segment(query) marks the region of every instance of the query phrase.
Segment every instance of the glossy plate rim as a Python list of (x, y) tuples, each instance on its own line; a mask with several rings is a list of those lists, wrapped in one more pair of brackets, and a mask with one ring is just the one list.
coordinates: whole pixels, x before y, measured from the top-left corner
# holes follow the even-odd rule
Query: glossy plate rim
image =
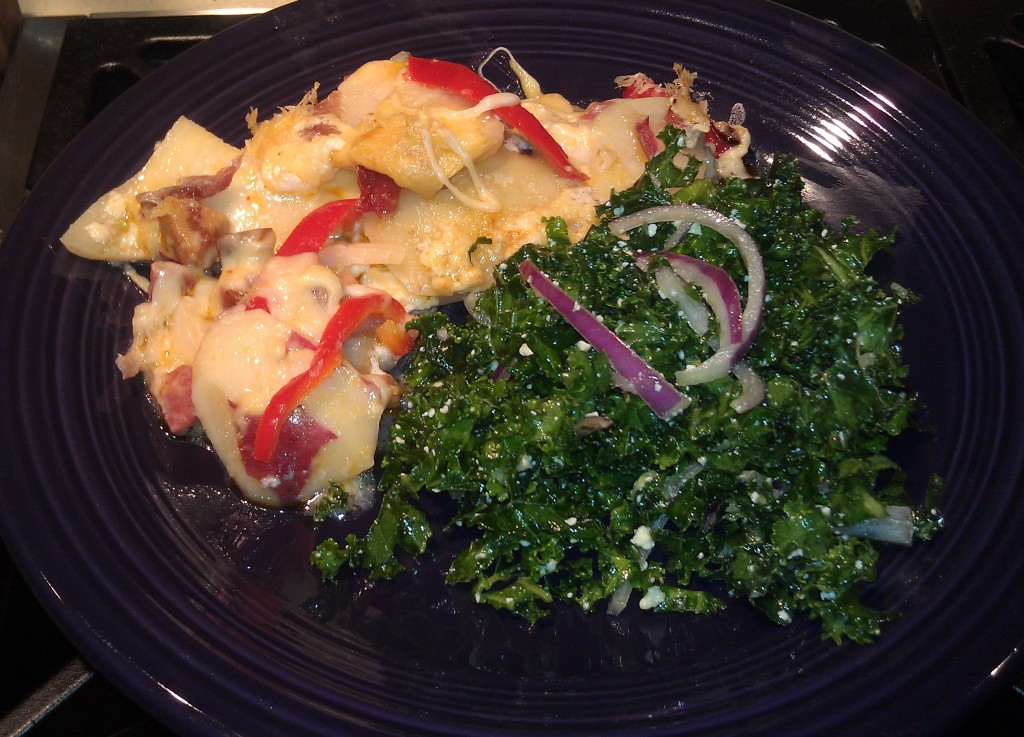
[[(134, 699), (178, 731), (220, 733), (483, 734), (586, 733), (743, 734), (754, 728), (796, 734), (849, 733), (854, 725), (887, 726), (894, 735), (945, 727), (1021, 668), (1024, 622), (1024, 562), (1014, 550), (1011, 522), (1024, 520), (1024, 506), (1011, 493), (1020, 487), (1022, 398), (1008, 390), (1023, 350), (1007, 334), (1024, 323), (1012, 232), (1024, 232), (1019, 195), (1000, 191), (994, 182), (1024, 173), (992, 136), (936, 88), (869, 45), (801, 14), (764, 2), (673, 3), (559, 0), (492, 9), (471, 0), (424, 0), (416, 4), (301, 0), (229, 29), (159, 69), (113, 103), (71, 144), (39, 182), (0, 248), (0, 303), (10, 316), (0, 327), (0, 411), (9, 421), (3, 432), (0, 529), (17, 563), (48, 611), (90, 662)], [(773, 143), (796, 148), (815, 196), (877, 210), (882, 224), (907, 226), (909, 246), (895, 255), (894, 273), (915, 277), (950, 300), (934, 313), (909, 307), (909, 361), (950, 367), (947, 376), (927, 376), (922, 389), (934, 399), (933, 419), (956, 422), (959, 429), (920, 456), (950, 471), (955, 493), (946, 538), (931, 551), (896, 556), (878, 597), (904, 605), (911, 614), (869, 648), (823, 649), (812, 625), (779, 633), (741, 612), (712, 634), (738, 648), (714, 667), (695, 656), (690, 676), (682, 664), (602, 676), (596, 697), (579, 674), (510, 676), (411, 658), (406, 669), (374, 661), (373, 642), (339, 626), (314, 635), (325, 646), (324, 671), (333, 675), (373, 666), (365, 678), (331, 684), (309, 676), (286, 643), (308, 643), (315, 616), (283, 606), (245, 566), (267, 564), (266, 554), (213, 549), (197, 518), (223, 542), (233, 533), (201, 515), (224, 502), (200, 483), (183, 489), (181, 499), (152, 492), (157, 531), (144, 510), (111, 508), (134, 485), (173, 490), (177, 450), (160, 439), (138, 440), (152, 429), (139, 412), (139, 390), (110, 389), (109, 365), (88, 360), (123, 338), (121, 321), (130, 305), (99, 267), (84, 267), (61, 252), (55, 240), (89, 190), (97, 195), (131, 174), (158, 133), (141, 143), (140, 123), (169, 125), (180, 111), (237, 143), (243, 131), (241, 98), (265, 108), (296, 101), (313, 82), (335, 82), (361, 60), (391, 55), (395, 38), (410, 42), (410, 51), (473, 63), (506, 35), (521, 41), (524, 62), (537, 56), (547, 72), (578, 59), (604, 75), (599, 45), (619, 38), (636, 60), (667, 63), (666, 50), (686, 51), (682, 30), (695, 34), (696, 67), (718, 117), (748, 94), (757, 156), (767, 156)], [(156, 468), (119, 449), (105, 460), (94, 440), (119, 434), (167, 453)], [(769, 65), (779, 90), (777, 109), (767, 105), (763, 70), (747, 78), (719, 78), (715, 60), (725, 69), (753, 62)], [(294, 528), (238, 518), (238, 535), (262, 534), (278, 542)], [(550, 89), (590, 89), (567, 70), (561, 79), (541, 79)], [(960, 656), (961, 673), (937, 673), (939, 656)], [(339, 48), (340, 38), (359, 49), (326, 61), (317, 52)], [(547, 22), (578, 30), (557, 46)], [(996, 513), (992, 519), (971, 487), (987, 489)], [(844, 693), (826, 693), (812, 681), (819, 674)], [(932, 230), (933, 243), (917, 243), (915, 226)], [(940, 399), (948, 389), (963, 392), (960, 405)], [(869, 669), (887, 674), (876, 687), (862, 674)], [(801, 84), (822, 94), (816, 102), (803, 97)], [(228, 562), (203, 571), (215, 553)], [(459, 698), (441, 693), (446, 686), (463, 689)], [(786, 683), (757, 683), (760, 674)], [(987, 568), (998, 560), (1000, 579)], [(956, 245), (974, 238), (974, 250)]]

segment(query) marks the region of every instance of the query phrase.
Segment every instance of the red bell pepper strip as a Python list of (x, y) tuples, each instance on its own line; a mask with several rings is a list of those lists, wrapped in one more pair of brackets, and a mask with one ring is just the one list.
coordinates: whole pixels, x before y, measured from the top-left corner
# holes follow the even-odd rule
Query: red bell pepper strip
[(704, 135), (704, 144), (709, 148), (716, 159), (731, 148), (731, 144), (721, 132), (712, 124), (710, 130)]
[(265, 297), (261, 295), (253, 295), (246, 303), (244, 307), (245, 311), (258, 310), (262, 310), (269, 313), (270, 311), (269, 303)]
[(361, 196), (357, 199), (342, 199), (329, 202), (315, 209), (305, 216), (289, 235), (275, 255), (288, 256), (309, 252), (319, 252), (330, 235), (339, 229), (352, 227), (364, 213), (371, 212), (386, 214), (394, 210), (397, 205), (400, 188), (389, 176), (360, 166), (356, 171)]
[(353, 225), (361, 214), (358, 199), (342, 199), (329, 202), (315, 209), (303, 218), (290, 234), (275, 254), (279, 256), (288, 256), (309, 252), (316, 253), (320, 251), (329, 236), (340, 227)]
[[(477, 104), (485, 98), (499, 92), (497, 88), (470, 68), (453, 62), (409, 56), (407, 77), (414, 82), (453, 93), (473, 104)], [(495, 114), (524, 137), (558, 173), (571, 180), (582, 181), (587, 179), (586, 175), (574, 167), (561, 147), (542, 125), (536, 117), (520, 104), (516, 104), (493, 109)]]
[[(302, 400), (342, 363), (343, 343), (372, 316), (401, 325), (408, 316), (401, 304), (382, 291), (370, 294), (345, 298), (326, 326), (309, 368), (304, 372), (295, 376), (274, 394), (258, 423), (253, 446), (253, 456), (257, 461), (268, 462), (273, 456), (282, 427), (291, 413), (301, 404)], [(411, 347), (414, 334), (406, 345), (406, 350)]]

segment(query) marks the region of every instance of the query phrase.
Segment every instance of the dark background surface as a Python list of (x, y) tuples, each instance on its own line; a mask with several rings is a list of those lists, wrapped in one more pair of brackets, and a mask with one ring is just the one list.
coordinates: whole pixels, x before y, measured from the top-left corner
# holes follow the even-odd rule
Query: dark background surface
[[(893, 55), (964, 105), (1006, 145), (1009, 154), (1024, 162), (1024, 0), (855, 0), (787, 0), (781, 3), (833, 24)], [(171, 734), (99, 676), (94, 675), (36, 602), (4, 549), (0, 546), (0, 736), (25, 735), (32, 737), (158, 737)], [(80, 128), (126, 88), (175, 55), (244, 17), (240, 16), (195, 16), (171, 18), (74, 19), (68, 23), (42, 124), (25, 184), (28, 190)], [(1019, 681), (969, 716), (963, 725), (951, 725), (947, 737), (1024, 735), (1024, 689)]]

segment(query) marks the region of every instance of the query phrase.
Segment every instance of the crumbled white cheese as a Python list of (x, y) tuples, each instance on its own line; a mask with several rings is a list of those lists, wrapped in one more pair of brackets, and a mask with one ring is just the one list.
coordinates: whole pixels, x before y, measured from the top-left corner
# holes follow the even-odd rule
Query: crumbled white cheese
[(639, 602), (639, 608), (643, 610), (648, 610), (653, 609), (661, 605), (667, 599), (664, 593), (658, 586), (652, 586), (644, 595)]
[(639, 549), (644, 551), (648, 551), (652, 550), (655, 544), (650, 528), (646, 525), (642, 525), (637, 527), (630, 542)]
[(634, 483), (632, 489), (635, 491), (641, 490), (646, 487), (649, 483), (655, 479), (655, 474), (651, 471), (646, 471), (639, 476)]

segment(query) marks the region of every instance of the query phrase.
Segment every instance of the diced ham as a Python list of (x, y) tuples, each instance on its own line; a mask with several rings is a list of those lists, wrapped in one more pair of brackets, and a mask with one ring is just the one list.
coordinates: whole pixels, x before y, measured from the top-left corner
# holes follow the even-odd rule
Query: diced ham
[(181, 199), (202, 200), (213, 196), (225, 190), (230, 184), (241, 163), (241, 155), (212, 175), (190, 176), (182, 178), (177, 185), (173, 185), (149, 192), (140, 193), (136, 197), (143, 209), (144, 215), (147, 207), (154, 207), (167, 197), (175, 197)]
[(340, 133), (339, 129), (328, 123), (322, 122), (318, 122), (299, 131), (299, 137), (304, 140), (310, 140), (318, 136), (331, 135), (336, 135)]
[(265, 312), (270, 313), (269, 303), (265, 297), (261, 295), (253, 295), (247, 300), (244, 308), (246, 311), (255, 310), (261, 310)]
[(649, 118), (646, 118), (636, 124), (636, 131), (641, 147), (649, 160), (660, 151), (660, 143), (656, 135), (651, 127)]
[(216, 241), (230, 230), (230, 222), (225, 215), (193, 199), (186, 199), (168, 195), (157, 204), (142, 208), (146, 217), (158, 219), (163, 243), (161, 250), (168, 259), (186, 265), (205, 269), (213, 265), (217, 256)]
[(608, 101), (597, 101), (589, 104), (585, 110), (583, 117), (584, 120), (592, 120), (608, 106)]
[(361, 166), (356, 169), (360, 191), (359, 208), (362, 213), (375, 212), (382, 215), (392, 212), (397, 205), (401, 189), (390, 176)]
[(202, 204), (201, 200), (211, 197), (225, 190), (230, 184), (242, 158), (237, 156), (233, 161), (212, 175), (184, 177), (178, 184), (152, 191), (141, 193), (136, 196), (143, 217), (158, 220), (163, 243), (162, 254), (174, 262), (201, 268), (209, 268), (217, 258), (216, 241), (231, 230), (230, 222), (225, 215)]
[(239, 449), (246, 472), (254, 478), (260, 480), (265, 489), (277, 496), (281, 506), (287, 506), (297, 501), (310, 475), (312, 462), (321, 448), (337, 436), (309, 415), (300, 406), (284, 423), (273, 455), (268, 462), (257, 461), (252, 454), (259, 417), (246, 418), (239, 439)]
[[(227, 310), (242, 302), (246, 296), (245, 292), (235, 289), (225, 288), (220, 290), (221, 304), (222, 310)], [(250, 305), (246, 305), (246, 309), (250, 309)]]
[(299, 333), (293, 331), (290, 335), (286, 344), (286, 351), (289, 352), (296, 350), (316, 350), (317, 346), (312, 342)]
[(741, 142), (741, 138), (728, 123), (712, 123), (711, 127), (704, 138), (704, 143), (712, 152), (716, 159), (718, 158), (733, 146)]
[(192, 398), (192, 367), (188, 365), (179, 365), (167, 375), (157, 391), (155, 398), (169, 430), (174, 434), (183, 434), (195, 423), (197, 418)]

